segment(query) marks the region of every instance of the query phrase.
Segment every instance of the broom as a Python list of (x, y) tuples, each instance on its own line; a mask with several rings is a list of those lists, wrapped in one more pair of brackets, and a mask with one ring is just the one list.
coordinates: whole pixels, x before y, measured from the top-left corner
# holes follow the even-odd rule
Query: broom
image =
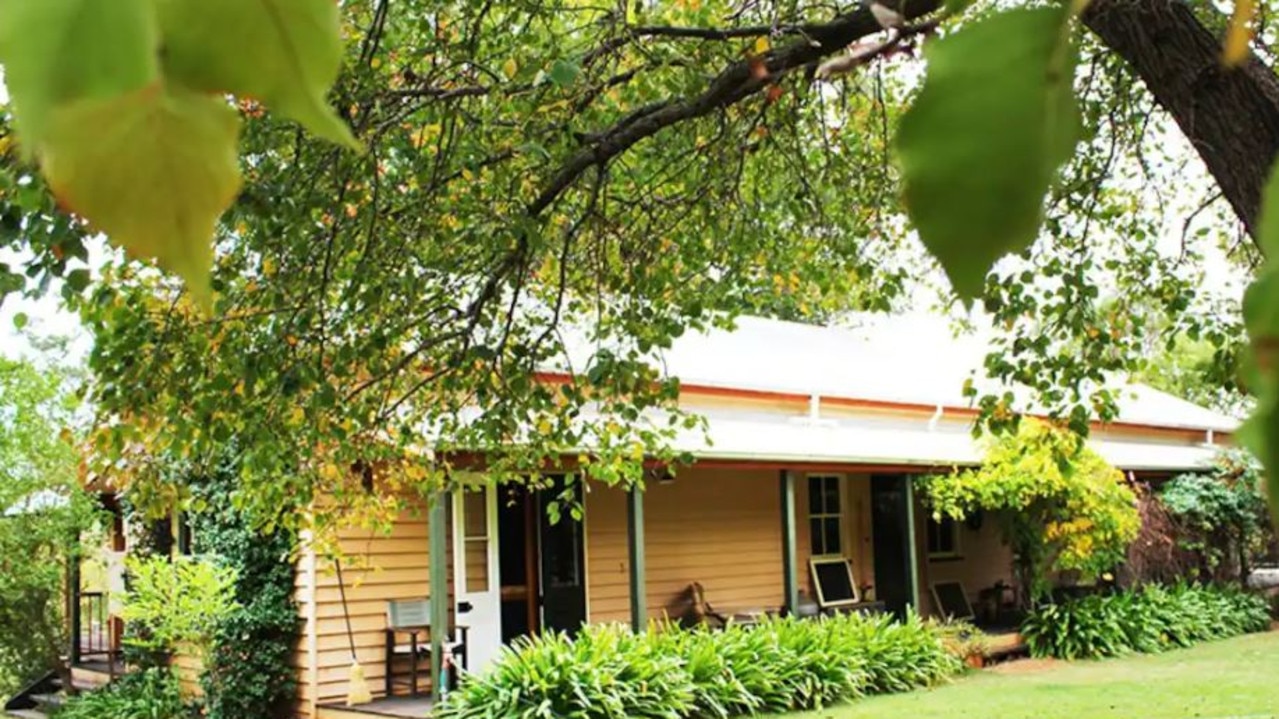
[(351, 706), (372, 702), (371, 692), (366, 679), (364, 669), (359, 663), (356, 653), (343, 580), (340, 560), (335, 558), (335, 564), (340, 594), (352, 659), (352, 663), (349, 673), (349, 684), (346, 702), (347, 706)]

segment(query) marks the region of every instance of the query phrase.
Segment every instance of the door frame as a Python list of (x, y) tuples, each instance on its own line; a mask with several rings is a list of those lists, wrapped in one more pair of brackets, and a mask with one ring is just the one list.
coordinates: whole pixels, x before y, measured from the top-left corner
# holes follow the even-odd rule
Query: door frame
[[(583, 611), (583, 625), (591, 624), (591, 595), (589, 513), (587, 507), (589, 492), (586, 478), (577, 473), (567, 472), (548, 472), (543, 474), (543, 479), (574, 475), (580, 486), (582, 517), (578, 522), (580, 526), (580, 532)], [(542, 538), (542, 520), (544, 512), (543, 493), (551, 490), (538, 487), (526, 495), (527, 499), (532, 505), (535, 522), (532, 528), (535, 541), (536, 567), (538, 586), (537, 600), (538, 634), (545, 630), (545, 591)], [(561, 521), (572, 518), (562, 516)]]
[[(468, 671), (475, 671), (481, 668), (477, 662), (474, 650), (476, 638), (490, 634), (497, 636), (497, 643), (492, 649), (492, 657), (498, 656), (502, 646), (500, 564), (496, 488), (484, 483), (453, 491), (452, 514), (452, 540), (454, 623), (467, 625), (467, 637), (466, 658)], [(466, 495), (471, 492), (482, 492), (484, 496), (485, 518), (485, 538), (487, 542), (487, 568), (488, 578), (487, 589), (483, 592), (465, 592), (467, 576), (466, 571), (466, 554), (465, 509)], [(475, 597), (481, 598), (486, 604), (495, 624), (488, 632), (476, 632), (476, 626), (466, 620), (459, 608), (463, 602), (475, 603)]]

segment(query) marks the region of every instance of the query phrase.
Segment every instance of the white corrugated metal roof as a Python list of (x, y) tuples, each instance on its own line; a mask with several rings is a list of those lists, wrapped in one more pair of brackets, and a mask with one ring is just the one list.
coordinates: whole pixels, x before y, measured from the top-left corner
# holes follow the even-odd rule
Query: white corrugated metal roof
[[(739, 318), (736, 329), (689, 333), (652, 358), (667, 376), (678, 377), (683, 384), (950, 407), (971, 406), (962, 393), (965, 380), (972, 376), (979, 390), (1004, 391), (986, 378), (981, 366), (989, 344), (981, 335), (955, 336), (946, 318), (924, 315), (857, 315), (849, 327), (823, 327), (752, 317)], [(1233, 432), (1237, 420), (1145, 386), (1130, 384), (1119, 389), (1120, 422), (1163, 427)], [(577, 367), (583, 367), (593, 350), (578, 336), (569, 338), (569, 354)]]

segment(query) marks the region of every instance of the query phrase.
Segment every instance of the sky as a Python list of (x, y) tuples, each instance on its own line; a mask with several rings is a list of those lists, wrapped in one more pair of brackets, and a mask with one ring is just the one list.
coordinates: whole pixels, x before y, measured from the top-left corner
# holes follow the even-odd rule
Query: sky
[[(53, 282), (43, 297), (31, 299), (13, 295), (5, 298), (0, 306), (0, 354), (9, 357), (21, 357), (34, 360), (44, 359), (31, 341), (32, 337), (60, 337), (69, 339), (66, 356), (49, 359), (74, 366), (83, 364), (92, 346), (91, 337), (76, 315), (62, 307), (60, 282)], [(90, 243), (90, 260), (94, 265), (103, 254), (104, 239), (99, 238)], [(0, 250), (0, 261), (12, 264), (20, 263), (20, 258), (10, 251)], [(15, 318), (21, 314), (26, 316), (27, 324), (21, 332), (16, 326)]]

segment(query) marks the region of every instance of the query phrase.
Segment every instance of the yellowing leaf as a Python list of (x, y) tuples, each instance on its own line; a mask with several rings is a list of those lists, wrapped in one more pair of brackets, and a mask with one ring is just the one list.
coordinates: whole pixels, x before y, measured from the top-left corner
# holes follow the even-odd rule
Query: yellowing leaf
[(508, 79), (513, 79), (518, 71), (518, 66), (514, 58), (508, 58), (503, 66), (503, 72)]
[(48, 134), (39, 151), (46, 175), (58, 200), (136, 256), (154, 258), (163, 267), (184, 277), (193, 296), (207, 307), (211, 299), (209, 277), (212, 255), (212, 235), (217, 217), (232, 202), (240, 186), (237, 147), (239, 120), (237, 113), (219, 98), (169, 91), (157, 84), (139, 91), (103, 100), (82, 101), (61, 107), (51, 114)]
[(766, 53), (770, 48), (770, 43), (767, 36), (761, 36), (756, 38), (753, 48), (754, 54), (759, 55)]
[(1256, 0), (1236, 0), (1234, 8), (1224, 40), (1223, 45), (1222, 63), (1228, 67), (1237, 67), (1247, 59), (1249, 52), (1249, 44), (1253, 36), (1253, 23), (1257, 10)]
[(165, 70), (179, 81), (195, 89), (246, 96), (260, 100), (274, 110), (299, 122), (316, 135), (356, 149), (360, 147), (343, 120), (327, 102), (325, 95), (339, 74), (343, 54), (338, 4), (331, 0), (158, 0), (164, 41)]
[(13, 100), (20, 127), (34, 146), (45, 131), (52, 106), (65, 101), (108, 97), (137, 90), (157, 80), (159, 72), (157, 53), (159, 34), (152, 0), (3, 0), (0, 4), (0, 61), (4, 66), (4, 80)]

